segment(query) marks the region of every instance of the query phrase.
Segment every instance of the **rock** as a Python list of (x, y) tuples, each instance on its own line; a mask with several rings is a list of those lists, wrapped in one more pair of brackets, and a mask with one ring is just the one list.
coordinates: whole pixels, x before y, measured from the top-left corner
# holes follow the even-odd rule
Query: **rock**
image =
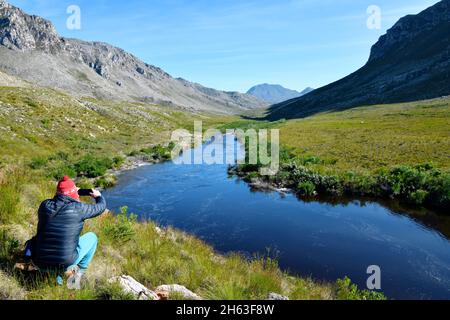
[(276, 293), (269, 293), (267, 299), (268, 300), (279, 300), (284, 301), (289, 300), (289, 298)]
[(156, 233), (161, 236), (164, 235), (164, 232), (160, 227), (156, 226), (155, 229)]
[(22, 300), (26, 298), (26, 291), (22, 288), (21, 288), (19, 283), (12, 277), (0, 270), (0, 300)]
[(130, 293), (135, 296), (139, 300), (160, 300), (158, 294), (150, 290), (141, 284), (131, 277), (126, 275), (121, 276), (112, 278), (108, 281), (111, 283), (118, 282), (122, 288), (126, 293)]
[(137, 67), (136, 70), (139, 74), (144, 75), (145, 75), (145, 69), (141, 68), (142, 67)]
[(37, 50), (41, 50), (47, 53), (57, 53), (62, 47), (62, 41), (52, 23), (40, 17), (31, 15), (26, 15), (22, 10), (10, 5), (5, 1), (0, 1), (0, 18), (2, 18), (2, 26), (0, 29), (0, 44), (10, 49), (24, 51)]
[(148, 100), (158, 104), (195, 110), (216, 111), (222, 113), (239, 113), (243, 111), (267, 106), (267, 104), (251, 95), (215, 90), (181, 79), (174, 78), (160, 68), (145, 63), (133, 55), (121, 49), (102, 42), (91, 42), (61, 37), (51, 22), (38, 16), (28, 14), (4, 0), (0, 0), (0, 70), (5, 70), (8, 74), (41, 86), (60, 89), (77, 96), (87, 96), (112, 100), (131, 101), (140, 102)]
[(170, 296), (171, 293), (176, 293), (181, 295), (184, 299), (191, 300), (203, 300), (201, 297), (196, 294), (185, 287), (177, 284), (174, 284), (170, 285), (162, 285), (156, 288), (155, 293), (156, 291), (156, 294), (166, 295)]

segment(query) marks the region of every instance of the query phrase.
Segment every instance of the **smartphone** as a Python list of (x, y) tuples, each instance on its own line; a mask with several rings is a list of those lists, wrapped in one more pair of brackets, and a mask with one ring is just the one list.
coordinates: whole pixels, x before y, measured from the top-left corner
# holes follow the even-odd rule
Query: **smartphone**
[(79, 196), (90, 196), (93, 191), (93, 189), (79, 189), (78, 192)]

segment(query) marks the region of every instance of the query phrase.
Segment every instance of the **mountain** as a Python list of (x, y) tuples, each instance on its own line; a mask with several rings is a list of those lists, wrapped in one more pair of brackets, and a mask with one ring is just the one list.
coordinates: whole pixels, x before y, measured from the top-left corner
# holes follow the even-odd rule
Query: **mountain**
[(264, 84), (259, 85), (255, 86), (248, 90), (247, 94), (254, 96), (259, 99), (267, 102), (272, 104), (281, 102), (302, 96), (314, 90), (311, 88), (307, 88), (301, 92), (293, 90), (287, 89), (280, 85)]
[(20, 9), (9, 4), (4, 0), (0, 0), (0, 70), (10, 75), (21, 78), (37, 85), (61, 89), (76, 96), (89, 96), (101, 99), (128, 101), (138, 101), (177, 106), (194, 111), (198, 110), (225, 113), (238, 113), (248, 109), (263, 107), (267, 104), (250, 95), (215, 90), (181, 79), (175, 79), (159, 68), (143, 62), (131, 54), (121, 49), (102, 42), (90, 42), (60, 37), (52, 23), (40, 17), (26, 14)]
[(450, 95), (450, 0), (443, 0), (416, 15), (409, 15), (400, 19), (372, 48), (369, 60), (366, 65), (352, 74), (338, 81), (316, 90), (308, 95), (281, 103), (271, 107), (267, 117), (271, 119), (292, 118), (303, 117), (320, 112), (350, 108), (363, 105), (368, 105), (414, 101)]

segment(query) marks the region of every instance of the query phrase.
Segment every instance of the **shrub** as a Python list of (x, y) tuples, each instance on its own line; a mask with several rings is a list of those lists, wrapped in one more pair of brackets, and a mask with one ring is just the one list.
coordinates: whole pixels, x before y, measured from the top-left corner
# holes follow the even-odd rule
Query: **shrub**
[(312, 182), (306, 181), (308, 182), (302, 182), (298, 184), (297, 189), (298, 193), (303, 196), (308, 196), (306, 197), (314, 196), (316, 192), (316, 188), (314, 184)]
[(331, 176), (323, 175), (324, 176), (319, 176), (319, 183), (317, 186), (318, 191), (321, 192), (335, 196), (339, 196), (342, 195), (343, 191), (343, 187), (341, 182), (339, 178), (335, 176)]
[(366, 290), (359, 290), (357, 286), (351, 282), (351, 281), (347, 276), (343, 279), (338, 279), (335, 284), (336, 290), (336, 299), (339, 300), (385, 300), (387, 299), (384, 294), (379, 292)]
[(446, 209), (447, 213), (450, 208), (450, 174), (448, 173), (434, 177), (430, 180), (429, 193), (428, 201), (432, 206), (441, 209)]
[(90, 179), (84, 177), (80, 179), (79, 179), (76, 184), (80, 189), (93, 189), (95, 186)]
[(123, 164), (125, 161), (125, 157), (119, 156), (115, 156), (117, 157), (114, 157), (112, 161), (113, 161), (113, 167), (116, 169), (120, 169)]
[(254, 179), (258, 179), (260, 176), (258, 172), (251, 172), (246, 176), (245, 181), (252, 181)]
[(137, 216), (133, 214), (127, 215), (128, 208), (123, 206), (120, 210), (121, 212), (116, 217), (116, 219), (114, 219), (105, 225), (104, 228), (105, 233), (108, 237), (114, 241), (121, 243), (127, 242), (131, 240), (135, 234), (134, 224), (137, 220)]
[(421, 189), (414, 192), (410, 193), (407, 197), (408, 202), (415, 205), (423, 205), (429, 194), (427, 191)]
[(388, 192), (392, 193), (395, 196), (407, 196), (417, 190), (422, 188), (426, 183), (427, 179), (427, 175), (425, 172), (406, 166), (400, 166), (392, 169), (387, 172), (382, 172), (379, 178), (380, 183), (388, 186)]
[(64, 176), (74, 177), (78, 175), (73, 165), (66, 163), (61, 162), (51, 167), (48, 169), (47, 176), (55, 180), (59, 180), (60, 179)]
[(107, 175), (99, 178), (95, 181), (95, 185), (100, 188), (105, 189), (113, 187), (117, 182), (117, 178), (113, 175)]
[(104, 175), (108, 169), (111, 169), (115, 163), (109, 158), (97, 158), (90, 155), (87, 155), (79, 161), (75, 163), (74, 167), (76, 171), (79, 176), (85, 176), (89, 178), (95, 178)]
[(352, 172), (348, 172), (343, 175), (342, 180), (343, 188), (345, 193), (352, 195), (363, 196), (373, 196), (381, 194), (381, 189), (377, 183), (376, 179), (374, 177), (365, 175), (359, 175)]

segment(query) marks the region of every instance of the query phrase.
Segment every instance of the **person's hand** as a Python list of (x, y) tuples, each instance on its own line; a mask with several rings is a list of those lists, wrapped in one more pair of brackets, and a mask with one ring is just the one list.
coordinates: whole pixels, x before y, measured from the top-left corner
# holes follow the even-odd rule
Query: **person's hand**
[(100, 191), (99, 191), (95, 189), (93, 189), (91, 194), (90, 194), (92, 198), (96, 198), (101, 197), (101, 195)]

